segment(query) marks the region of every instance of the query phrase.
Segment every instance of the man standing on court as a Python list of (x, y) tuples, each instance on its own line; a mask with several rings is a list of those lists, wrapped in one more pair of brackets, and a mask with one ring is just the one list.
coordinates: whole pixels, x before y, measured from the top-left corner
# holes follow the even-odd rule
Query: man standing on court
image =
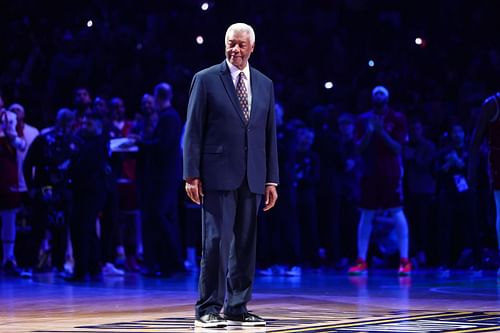
[[(248, 64), (248, 60), (255, 47), (255, 34), (252, 27), (243, 23), (235, 23), (228, 28), (225, 37), (226, 59), (221, 63), (198, 72), (193, 78), (191, 86), (184, 144), (184, 176), (188, 196), (196, 203), (202, 205), (202, 254), (199, 284), (199, 299), (196, 304), (196, 314), (195, 327), (222, 327), (227, 325), (262, 326), (266, 324), (262, 318), (248, 312), (247, 304), (251, 297), (255, 269), (257, 214), (263, 195), (265, 211), (272, 209), (277, 199), (276, 187), (279, 182), (273, 83), (269, 78)], [(219, 314), (223, 308), (224, 318)]]

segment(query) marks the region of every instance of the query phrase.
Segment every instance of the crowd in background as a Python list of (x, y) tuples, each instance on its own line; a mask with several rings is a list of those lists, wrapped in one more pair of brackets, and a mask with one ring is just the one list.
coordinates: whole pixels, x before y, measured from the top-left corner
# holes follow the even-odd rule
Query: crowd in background
[[(250, 7), (243, 1), (235, 1), (230, 8), (213, 1), (205, 12), (197, 1), (145, 1), (139, 6), (133, 1), (108, 2), (92, 1), (84, 8), (61, 1), (50, 7), (35, 1), (24, 0), (6, 4), (0, 15), (0, 36), (4, 42), (0, 58), (0, 87), (3, 104), (16, 115), (15, 137), (23, 138), (2, 148), (2, 187), (18, 184), (21, 175), (26, 175), (26, 185), (19, 183), (20, 197), (2, 201), (3, 265), (16, 272), (53, 267), (64, 273), (76, 259), (77, 277), (97, 273), (101, 266), (108, 274), (122, 274), (125, 269), (155, 276), (196, 268), (199, 238), (198, 209), (185, 201), (176, 162), (180, 140), (191, 76), (198, 70), (223, 58), (221, 36), (227, 22), (246, 21), (255, 27), (258, 37), (251, 64), (269, 75), (275, 81), (279, 124), (280, 166), (279, 207), (261, 217), (259, 259), (262, 274), (298, 274), (300, 267), (346, 267), (356, 256), (356, 226), (358, 221), (359, 179), (359, 158), (353, 148), (357, 115), (371, 109), (371, 89), (381, 83), (391, 91), (390, 105), (408, 118), (409, 140), (403, 152), (405, 208), (410, 227), (410, 252), (415, 265), (494, 267), (496, 245), (485, 149), (478, 191), (453, 192), (457, 165), (466, 164), (468, 141), (483, 99), (499, 87), (500, 61), (494, 3), (484, 2), (471, 6), (465, 1), (416, 2), (402, 5), (395, 1), (336, 1), (311, 5), (301, 1), (289, 1), (284, 5), (256, 0)], [(384, 266), (396, 251), (390, 214), (379, 213), (374, 234), (372, 265)], [(20, 161), (25, 160), (36, 170), (39, 160), (52, 162), (56, 175), (49, 176), (51, 185), (32, 180)], [(97, 220), (93, 243), (82, 242), (82, 238), (93, 234), (93, 230), (68, 228), (73, 223), (83, 227), (82, 219)], [(58, 152), (49, 158), (30, 152), (29, 144), (50, 155), (49, 145)], [(160, 116), (174, 106), (180, 118)], [(82, 193), (104, 193), (103, 197), (77, 197)], [(161, 165), (172, 165), (169, 175), (162, 175)], [(87, 172), (89, 165), (103, 167), (93, 173)], [(107, 148), (110, 139), (124, 139)], [(196, 44), (196, 36), (203, 36), (204, 44)], [(333, 89), (325, 89), (325, 81), (332, 81)], [(160, 139), (171, 144), (159, 148)], [(423, 38), (418, 46), (414, 41), (416, 36)], [(89, 217), (77, 212), (93, 212)]]

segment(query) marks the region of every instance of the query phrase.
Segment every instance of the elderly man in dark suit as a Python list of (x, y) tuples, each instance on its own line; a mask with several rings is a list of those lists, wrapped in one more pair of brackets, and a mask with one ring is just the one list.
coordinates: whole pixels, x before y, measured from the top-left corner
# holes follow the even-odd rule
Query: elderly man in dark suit
[[(264, 197), (264, 211), (271, 209), (277, 200), (278, 168), (273, 82), (248, 64), (248, 60), (254, 49), (255, 35), (251, 26), (238, 22), (228, 28), (225, 38), (226, 59), (222, 63), (200, 71), (194, 77), (191, 85), (184, 145), (184, 176), (188, 196), (195, 202), (202, 205), (203, 248), (195, 326), (206, 327), (219, 327), (227, 325), (262, 326), (266, 324), (262, 318), (248, 312), (247, 304), (251, 297), (255, 268), (257, 213), (263, 195)], [(219, 314), (224, 306), (224, 318)]]

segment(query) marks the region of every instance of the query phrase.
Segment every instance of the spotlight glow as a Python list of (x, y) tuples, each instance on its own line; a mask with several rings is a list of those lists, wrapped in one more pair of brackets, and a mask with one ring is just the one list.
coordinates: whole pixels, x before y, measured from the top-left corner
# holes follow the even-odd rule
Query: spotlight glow
[(418, 45), (422, 45), (423, 41), (423, 39), (419, 37), (418, 36), (415, 40), (415, 44)]
[(93, 21), (92, 20), (88, 20), (86, 24), (88, 28), (91, 28), (93, 25)]
[(370, 67), (374, 67), (375, 65), (375, 64), (374, 60), (369, 60), (368, 63), (369, 68)]
[(210, 5), (206, 2), (204, 2), (201, 6), (201, 10), (206, 11), (208, 10), (209, 6)]
[(201, 35), (197, 37), (196, 38), (196, 43), (200, 45), (204, 43), (204, 40), (202, 36)]
[(333, 83), (330, 81), (326, 81), (324, 85), (325, 89), (329, 90), (333, 88)]

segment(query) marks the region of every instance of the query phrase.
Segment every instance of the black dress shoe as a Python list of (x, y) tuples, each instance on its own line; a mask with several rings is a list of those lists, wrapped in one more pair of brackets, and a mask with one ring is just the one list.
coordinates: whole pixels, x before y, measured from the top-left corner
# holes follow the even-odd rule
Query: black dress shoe
[(214, 314), (211, 313), (204, 315), (199, 318), (195, 320), (195, 326), (197, 327), (212, 328), (219, 327), (223, 327), (227, 326), (226, 320), (225, 320), (218, 314)]
[(227, 321), (227, 325), (242, 326), (265, 326), (266, 324), (265, 320), (258, 316), (247, 312), (242, 314), (236, 315), (224, 315), (224, 319)]

